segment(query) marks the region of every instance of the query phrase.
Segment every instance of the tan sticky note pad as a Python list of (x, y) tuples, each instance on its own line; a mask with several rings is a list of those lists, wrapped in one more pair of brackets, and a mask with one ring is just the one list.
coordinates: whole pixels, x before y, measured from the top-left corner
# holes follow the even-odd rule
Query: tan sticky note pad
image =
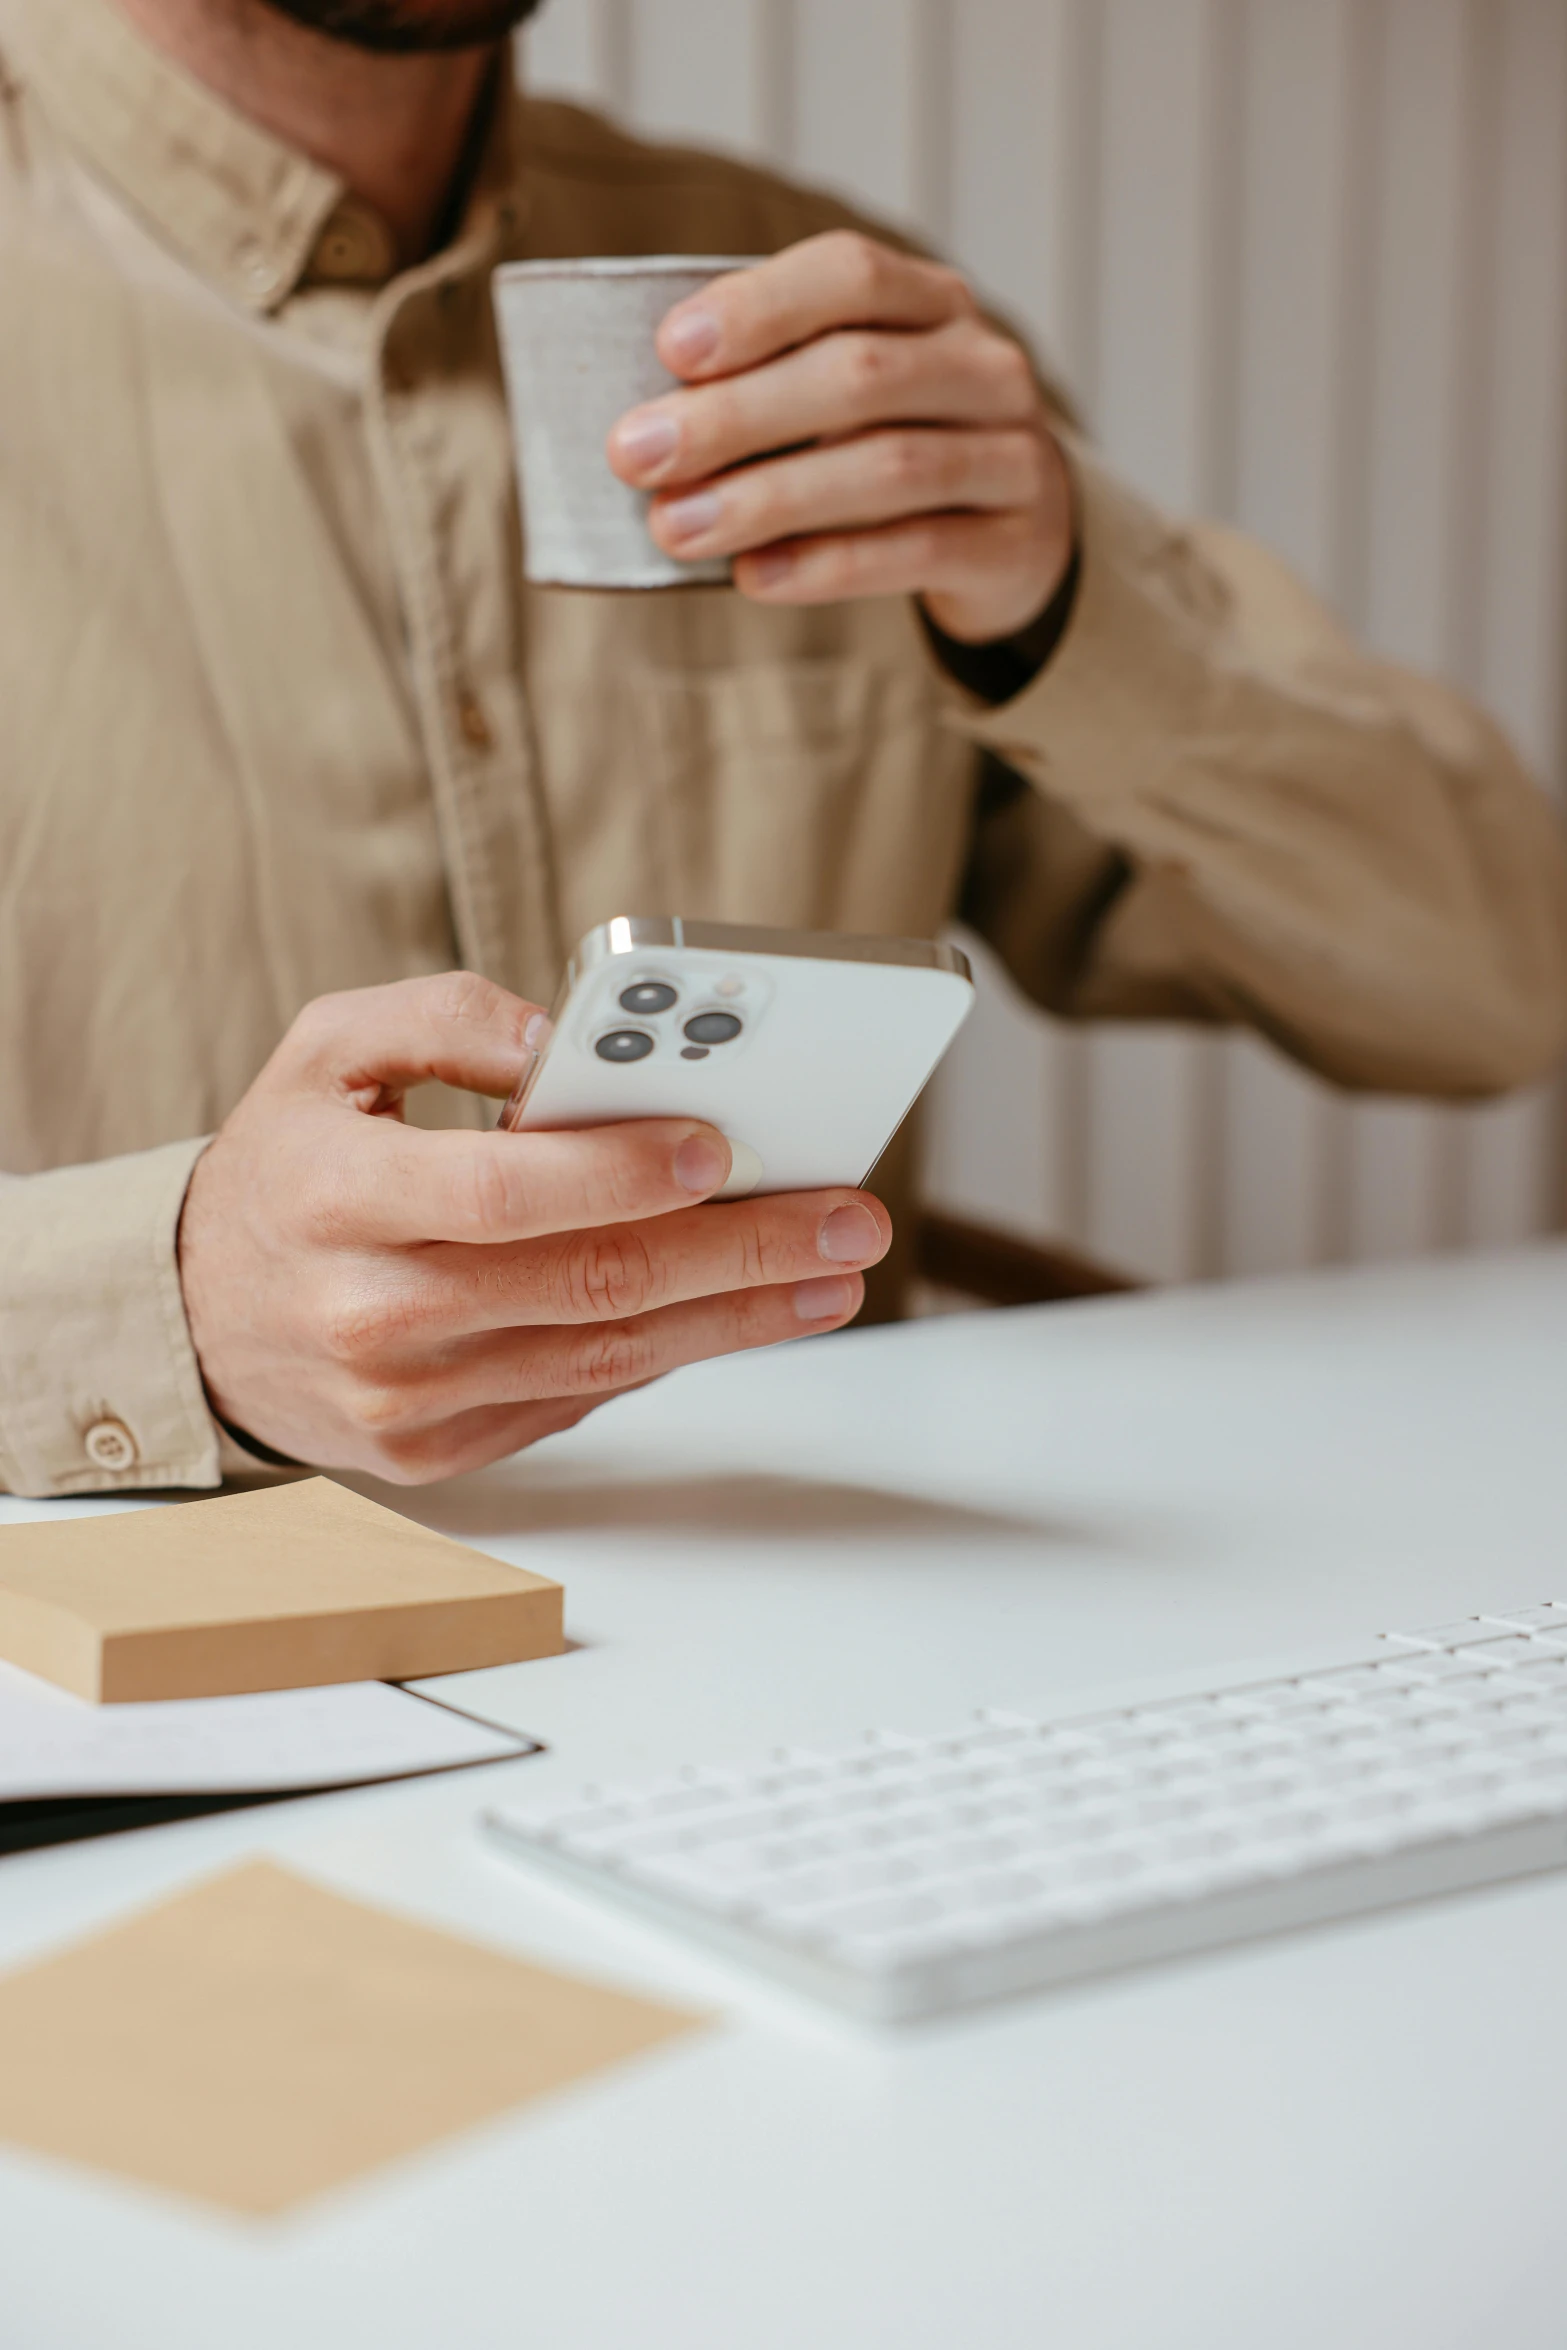
[(695, 2029), (704, 2019), (521, 1962), (331, 1893), (278, 1866), (260, 1861), (203, 1884), (65, 1952), (0, 1980), (0, 2140), (248, 2214), (270, 2214)]
[(0, 1528), (0, 1657), (99, 1703), (219, 1696), (344, 1682), (424, 1678), (561, 1653), (564, 1641), (561, 1586), (473, 1551), (321, 1477), (266, 1490), (148, 1510)]

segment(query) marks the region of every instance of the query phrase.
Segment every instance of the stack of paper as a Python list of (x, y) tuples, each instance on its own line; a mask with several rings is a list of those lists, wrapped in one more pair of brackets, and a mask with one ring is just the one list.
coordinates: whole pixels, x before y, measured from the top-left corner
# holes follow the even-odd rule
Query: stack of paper
[(68, 1797), (253, 1794), (363, 1783), (511, 1758), (537, 1751), (537, 1742), (486, 1724), (395, 1686), (367, 1683), (219, 1698), (96, 1707), (0, 1662), (0, 1804)]
[(564, 1644), (560, 1585), (457, 1544), (323, 1477), (287, 1486), (161, 1508), (0, 1528), (0, 1658), (102, 1704), (188, 1699), (366, 1681), (410, 1681), (559, 1654)]

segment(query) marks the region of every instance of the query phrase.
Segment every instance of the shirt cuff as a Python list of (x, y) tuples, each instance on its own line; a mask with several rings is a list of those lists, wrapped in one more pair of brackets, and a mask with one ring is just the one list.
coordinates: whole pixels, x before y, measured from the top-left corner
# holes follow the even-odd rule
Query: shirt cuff
[(1056, 652), (1070, 623), (1080, 577), (1080, 556), (1074, 541), (1071, 558), (1058, 588), (1035, 621), (1015, 636), (976, 645), (952, 638), (939, 628), (921, 603), (920, 616), (927, 640), (946, 674), (980, 703), (993, 707), (1009, 702), (1034, 682)]
[(204, 1140), (38, 1175), (0, 1178), (0, 1482), (12, 1493), (35, 1497), (217, 1486), (222, 1475), (218, 1434), (208, 1410), (184, 1309), (176, 1252), (178, 1223), (192, 1170), (206, 1145)]

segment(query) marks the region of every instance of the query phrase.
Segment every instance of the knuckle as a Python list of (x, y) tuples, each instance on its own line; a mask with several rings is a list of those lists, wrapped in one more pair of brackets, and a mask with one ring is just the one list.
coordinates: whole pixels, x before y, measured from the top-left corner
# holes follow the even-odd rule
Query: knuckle
[(339, 1169), (323, 1165), (318, 1158), (310, 1158), (302, 1168), (296, 1166), (286, 1210), (289, 1225), (307, 1242), (335, 1245), (344, 1237), (348, 1218), (348, 1204)]
[(938, 486), (941, 451), (933, 445), (930, 437), (913, 431), (888, 435), (879, 454), (880, 486), (890, 499), (901, 501), (916, 498), (929, 493)]
[(829, 232), (829, 241), (846, 290), (855, 298), (870, 299), (877, 293), (884, 281), (888, 256), (879, 242), (863, 231), (846, 228)]
[(386, 1483), (403, 1487), (416, 1487), (436, 1481), (450, 1472), (441, 1433), (411, 1426), (404, 1429), (365, 1430), (371, 1438), (368, 1468)]
[(589, 1216), (602, 1225), (623, 1224), (666, 1205), (664, 1167), (657, 1147), (636, 1136), (620, 1135), (600, 1143), (585, 1182), (582, 1204), (584, 1222)]
[(841, 363), (848, 395), (859, 410), (873, 412), (885, 398), (893, 376), (894, 358), (890, 338), (874, 331), (853, 332), (844, 337)]
[(511, 1171), (515, 1157), (508, 1151), (474, 1152), (465, 1157), (459, 1174), (454, 1177), (454, 1207), (465, 1228), (479, 1234), (497, 1234), (509, 1229), (514, 1204)]
[(595, 1232), (576, 1244), (562, 1260), (561, 1284), (564, 1304), (573, 1318), (619, 1321), (643, 1311), (655, 1300), (659, 1286), (657, 1266), (645, 1240), (633, 1230)]
[(504, 1019), (516, 1001), (493, 982), (479, 974), (463, 970), (441, 974), (422, 984), (427, 991), (427, 1006), (435, 1017), (454, 1024), (489, 1027)]
[(788, 1253), (779, 1236), (765, 1228), (752, 1225), (741, 1234), (739, 1252), (739, 1287), (748, 1290), (769, 1286), (785, 1278)]
[(349, 998), (341, 992), (315, 998), (304, 1005), (296, 1015), (287, 1032), (285, 1046), (309, 1059), (314, 1059), (341, 1034), (347, 1015)]
[(800, 1276), (802, 1252), (809, 1258), (809, 1244), (803, 1251), (799, 1237), (782, 1228), (764, 1223), (746, 1233), (741, 1253), (744, 1280), (742, 1286), (752, 1290), (782, 1286)]
[(1010, 338), (992, 331), (986, 334), (986, 366), (996, 391), (1009, 402), (1019, 404), (1034, 399), (1035, 381), (1032, 366), (1022, 346)]
[(412, 1316), (407, 1301), (362, 1280), (339, 1278), (328, 1285), (318, 1305), (317, 1345), (327, 1360), (352, 1372), (377, 1363), (412, 1327)]
[(701, 470), (709, 460), (745, 442), (745, 418), (742, 397), (733, 384), (719, 381), (685, 397), (685, 443), (687, 464)]
[(384, 1448), (404, 1446), (411, 1438), (420, 1418), (416, 1396), (396, 1382), (368, 1379), (357, 1384), (352, 1405), (353, 1417), (362, 1431), (378, 1441)]
[(588, 1333), (575, 1347), (571, 1367), (571, 1390), (578, 1395), (602, 1396), (633, 1385), (653, 1375), (654, 1351), (649, 1333), (638, 1325), (622, 1323)]

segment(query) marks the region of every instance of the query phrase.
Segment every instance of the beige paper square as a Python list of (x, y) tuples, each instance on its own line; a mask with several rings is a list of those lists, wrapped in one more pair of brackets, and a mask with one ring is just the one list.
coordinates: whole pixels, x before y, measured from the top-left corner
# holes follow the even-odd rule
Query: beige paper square
[(254, 1862), (203, 1884), (44, 1961), (0, 1979), (0, 2140), (249, 2214), (275, 2214), (343, 2182), (699, 2027), (703, 2018), (540, 1968), (333, 1894), (272, 1863)]

